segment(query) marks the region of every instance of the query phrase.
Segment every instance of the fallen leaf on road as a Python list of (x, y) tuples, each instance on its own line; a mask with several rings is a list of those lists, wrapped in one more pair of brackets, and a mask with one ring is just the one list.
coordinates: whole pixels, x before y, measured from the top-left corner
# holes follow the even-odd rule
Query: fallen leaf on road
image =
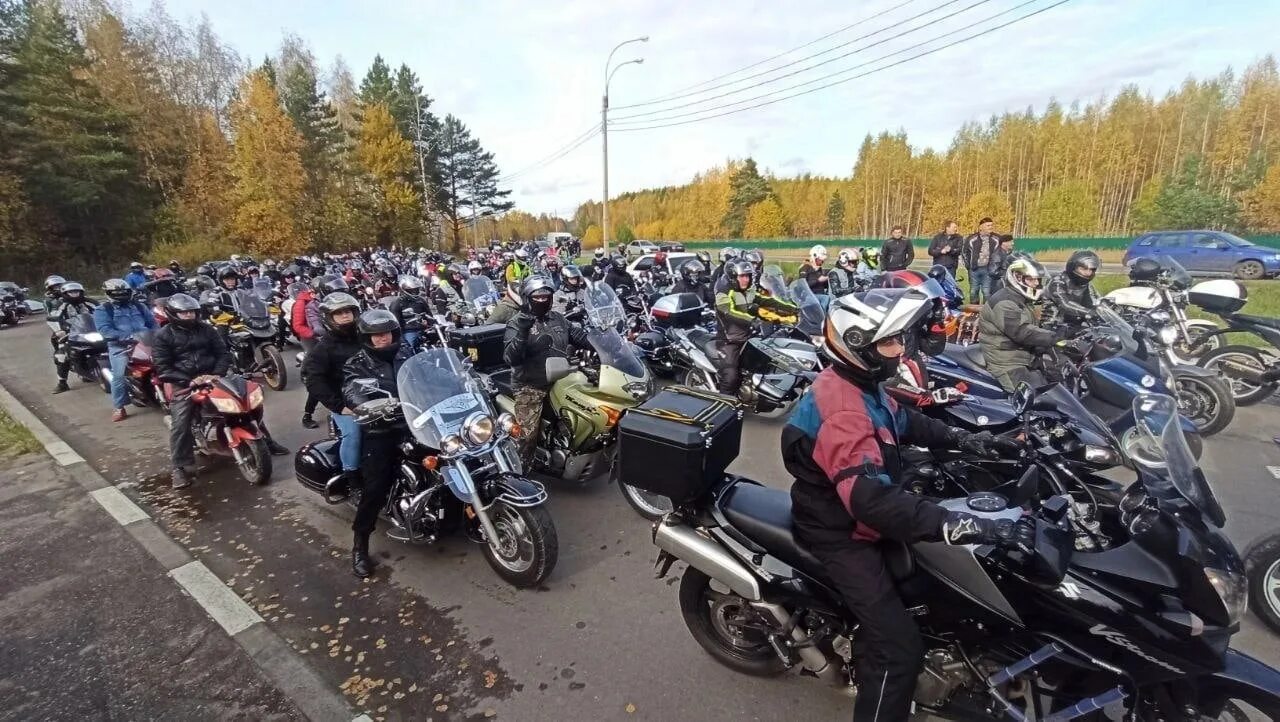
[(484, 684), (485, 688), (493, 688), (497, 680), (497, 673), (487, 670), (484, 673)]
[(633, 714), (636, 710), (636, 706), (632, 703), (628, 703), (624, 708), (625, 712), (629, 714)]

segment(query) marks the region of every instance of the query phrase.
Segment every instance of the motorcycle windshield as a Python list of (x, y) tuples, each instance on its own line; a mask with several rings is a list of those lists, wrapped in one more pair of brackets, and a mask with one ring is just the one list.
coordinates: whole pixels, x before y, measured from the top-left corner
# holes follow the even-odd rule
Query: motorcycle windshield
[(814, 336), (822, 334), (825, 320), (825, 312), (819, 300), (805, 281), (798, 278), (790, 284), (789, 288), (791, 297), (799, 308), (799, 319), (797, 323), (797, 328), (809, 336)]
[(643, 378), (646, 373), (646, 367), (639, 358), (633, 345), (625, 341), (617, 331), (612, 328), (601, 330), (592, 330), (588, 335), (590, 341), (600, 360), (601, 365), (613, 367), (629, 377)]
[(1164, 271), (1170, 283), (1174, 288), (1181, 289), (1189, 288), (1192, 283), (1192, 278), (1190, 274), (1178, 261), (1167, 255), (1159, 255), (1154, 257)]
[(301, 292), (307, 288), (306, 284), (298, 282), (289, 285), (286, 290), (286, 291), (290, 299), (296, 299)]
[(792, 303), (791, 293), (786, 283), (784, 275), (780, 267), (776, 265), (768, 265), (763, 268), (759, 282), (759, 286), (770, 293), (774, 298)]
[(397, 377), (402, 411), (412, 433), (420, 443), (434, 449), (440, 449), (444, 438), (461, 433), (463, 423), (468, 416), (478, 411), (489, 413), (488, 405), (472, 379), (471, 375), (456, 351), (449, 348), (431, 348), (414, 355), (404, 363)]
[(96, 325), (91, 314), (84, 313), (69, 317), (66, 322), (66, 327), (69, 334), (78, 335), (97, 334)]
[(463, 286), (463, 298), (474, 307), (478, 309), (497, 304), (498, 292), (492, 280), (486, 276), (468, 276)]
[(626, 315), (621, 302), (612, 287), (602, 282), (590, 283), (586, 288), (583, 303), (592, 326), (598, 329), (615, 329), (626, 320)]
[(1119, 449), (1119, 442), (1106, 424), (1086, 408), (1079, 399), (1061, 384), (1054, 384), (1037, 392), (1034, 403), (1035, 408), (1062, 413), (1075, 424), (1104, 439)]
[(269, 316), (266, 304), (254, 291), (238, 290), (232, 296), (233, 304), (238, 315), (246, 321), (268, 320)]
[(1111, 307), (1105, 304), (1100, 304), (1094, 308), (1101, 320), (1101, 325), (1112, 328), (1122, 344), (1124, 352), (1132, 354), (1138, 350), (1138, 344), (1134, 336), (1135, 328)]
[(253, 284), (253, 294), (265, 303), (270, 303), (274, 297), (274, 288), (269, 278), (256, 278)]
[(1139, 433), (1137, 441), (1142, 453), (1133, 455), (1134, 462), (1151, 472), (1147, 479), (1148, 491), (1160, 497), (1165, 479), (1175, 491), (1189, 502), (1217, 527), (1225, 525), (1225, 515), (1212, 489), (1199, 468), (1182, 431), (1177, 404), (1173, 398), (1161, 393), (1137, 396), (1133, 401), (1132, 408)]

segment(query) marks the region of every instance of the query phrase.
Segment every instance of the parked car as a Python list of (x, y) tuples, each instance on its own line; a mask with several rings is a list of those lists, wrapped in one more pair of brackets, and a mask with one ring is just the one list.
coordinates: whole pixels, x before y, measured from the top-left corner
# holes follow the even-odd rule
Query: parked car
[(645, 255), (657, 253), (660, 249), (656, 244), (646, 240), (635, 240), (624, 247), (624, 255), (630, 261)]
[(1126, 251), (1123, 262), (1128, 266), (1141, 257), (1169, 256), (1195, 276), (1224, 276), (1247, 280), (1275, 277), (1280, 274), (1280, 249), (1258, 245), (1227, 232), (1208, 230), (1188, 230), (1184, 231), (1161, 231), (1148, 233), (1137, 238)]
[[(676, 278), (676, 271), (682, 263), (690, 259), (696, 259), (696, 255), (692, 253), (673, 252), (667, 254), (666, 262), (668, 273), (672, 278)], [(651, 253), (631, 261), (627, 268), (627, 272), (634, 277), (638, 273), (652, 269), (656, 255)]]

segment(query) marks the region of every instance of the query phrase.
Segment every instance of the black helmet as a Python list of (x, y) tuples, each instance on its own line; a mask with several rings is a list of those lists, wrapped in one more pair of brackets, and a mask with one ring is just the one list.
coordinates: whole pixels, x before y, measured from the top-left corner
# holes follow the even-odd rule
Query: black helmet
[(1143, 257), (1134, 261), (1129, 271), (1129, 276), (1132, 281), (1148, 281), (1155, 280), (1163, 270), (1161, 264), (1156, 260), (1151, 258)]
[(456, 262), (448, 264), (447, 271), (451, 278), (455, 276), (460, 280), (468, 275), (467, 267), (461, 263)]
[(209, 264), (205, 263), (198, 266), (195, 271), (196, 275), (200, 275), (207, 276), (211, 278), (214, 276), (215, 272), (214, 268)]
[[(164, 307), (169, 319), (169, 322), (181, 327), (188, 328), (194, 327), (200, 321), (199, 314), (202, 306), (196, 299), (184, 293), (178, 293), (167, 298), (164, 303)], [(192, 319), (183, 319), (177, 314), (181, 312), (192, 312), (196, 314)]]
[(129, 301), (134, 295), (131, 287), (123, 279), (110, 279), (103, 283), (103, 290), (106, 296), (112, 300), (121, 303)]
[(739, 277), (745, 275), (751, 278), (752, 283), (755, 283), (756, 273), (756, 267), (749, 261), (743, 260), (729, 263), (726, 270), (726, 275), (729, 279), (730, 288), (736, 290), (742, 290), (739, 281)]
[(45, 286), (46, 294), (52, 297), (58, 294), (62, 285), (66, 284), (66, 280), (60, 275), (50, 275), (45, 280)]
[(936, 281), (941, 284), (950, 276), (950, 273), (946, 267), (940, 264), (934, 264), (928, 271), (928, 277)]
[(681, 264), (678, 271), (687, 284), (696, 284), (700, 282), (702, 274), (705, 272), (706, 268), (702, 262), (693, 258)]
[(75, 282), (70, 282), (62, 285), (60, 291), (62, 298), (69, 303), (77, 304), (83, 301), (85, 297), (85, 290), (82, 284)]
[(201, 295), (199, 301), (201, 307), (205, 313), (211, 316), (216, 313), (221, 309), (221, 294), (216, 290), (206, 290)]
[(313, 282), (313, 289), (318, 297), (324, 299), (329, 293), (344, 292), (349, 291), (349, 286), (341, 276), (331, 274), (317, 277)]
[(551, 280), (542, 274), (534, 274), (525, 279), (521, 286), (521, 299), (525, 310), (537, 316), (543, 316), (551, 309), (554, 286)]
[[(356, 298), (345, 292), (339, 291), (328, 294), (320, 303), (319, 307), (324, 325), (332, 334), (348, 337), (353, 336), (356, 326), (355, 317), (360, 313), (360, 305)], [(337, 324), (333, 319), (333, 315), (341, 310), (348, 310), (353, 313), (353, 321), (343, 324)]]
[(381, 274), (384, 279), (389, 282), (394, 282), (399, 275), (397, 268), (388, 262), (381, 267)]
[(707, 251), (697, 251), (695, 254), (697, 259), (708, 269), (711, 268), (712, 262), (711, 254)]
[(219, 269), (216, 278), (220, 283), (228, 278), (235, 278), (238, 282), (240, 279), (240, 274), (236, 266), (229, 264)]
[(746, 252), (743, 257), (754, 266), (757, 272), (762, 268), (765, 261), (763, 253), (755, 248)]
[(560, 270), (560, 274), (564, 287), (572, 289), (577, 289), (581, 287), (583, 282), (583, 274), (580, 268), (573, 264), (567, 264)]
[(621, 256), (615, 256), (611, 260), (612, 269), (621, 272), (626, 272), (626, 260)]
[(410, 296), (417, 297), (421, 295), (425, 287), (422, 279), (417, 276), (406, 274), (399, 278), (398, 286), (402, 293)]
[[(372, 309), (360, 315), (357, 325), (357, 329), (360, 342), (367, 352), (376, 357), (386, 361), (392, 361), (399, 350), (401, 331), (400, 325), (394, 314), (384, 309)], [(377, 348), (373, 346), (371, 337), (375, 335), (389, 333), (393, 336), (392, 343), (384, 348)]]
[(1066, 263), (1065, 270), (1069, 280), (1078, 284), (1086, 284), (1092, 281), (1100, 267), (1100, 256), (1092, 250), (1085, 249), (1074, 252)]

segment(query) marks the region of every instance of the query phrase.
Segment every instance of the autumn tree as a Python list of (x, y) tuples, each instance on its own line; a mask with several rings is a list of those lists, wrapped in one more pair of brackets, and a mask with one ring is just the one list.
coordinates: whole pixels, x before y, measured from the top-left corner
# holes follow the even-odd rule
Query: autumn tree
[(751, 206), (747, 211), (742, 236), (744, 238), (775, 238), (785, 236), (790, 232), (784, 211), (776, 198), (769, 196)]
[(306, 184), (306, 177), (301, 158), (303, 140), (282, 108), (279, 97), (266, 73), (255, 71), (247, 76), (230, 111), (234, 142), (230, 168), (233, 181), (229, 194), (232, 210), (229, 231), (248, 247), (259, 254), (280, 257), (298, 255), (308, 248), (299, 220)]
[(218, 239), (226, 234), (232, 211), (229, 193), (234, 181), (231, 171), (231, 145), (219, 127), (213, 112), (206, 110), (197, 115), (194, 131), (187, 141), (190, 152), (178, 194), (177, 209), (178, 215), (189, 236), (198, 240)]
[(1280, 163), (1274, 163), (1262, 181), (1244, 196), (1244, 216), (1249, 226), (1257, 230), (1274, 233), (1280, 231)]
[(372, 214), (374, 229), (373, 235), (380, 246), (413, 244), (420, 236), (420, 199), (411, 182), (414, 160), (413, 147), (401, 135), (394, 119), (385, 103), (365, 107), (355, 154), (359, 167), (372, 180)]
[(730, 194), (728, 208), (721, 224), (727, 234), (732, 238), (743, 237), (748, 209), (771, 195), (768, 183), (760, 174), (753, 158), (748, 158), (733, 174), (730, 179)]
[(1052, 235), (1070, 233), (1078, 233), (1082, 229), (1094, 227), (1098, 210), (1097, 201), (1084, 181), (1075, 180), (1063, 183), (1046, 191), (1036, 204), (1032, 212), (1029, 230), (1032, 234), (1043, 235)]
[(827, 233), (833, 236), (841, 234), (843, 229), (845, 214), (845, 204), (843, 199), (838, 190), (832, 192), (826, 211)]

